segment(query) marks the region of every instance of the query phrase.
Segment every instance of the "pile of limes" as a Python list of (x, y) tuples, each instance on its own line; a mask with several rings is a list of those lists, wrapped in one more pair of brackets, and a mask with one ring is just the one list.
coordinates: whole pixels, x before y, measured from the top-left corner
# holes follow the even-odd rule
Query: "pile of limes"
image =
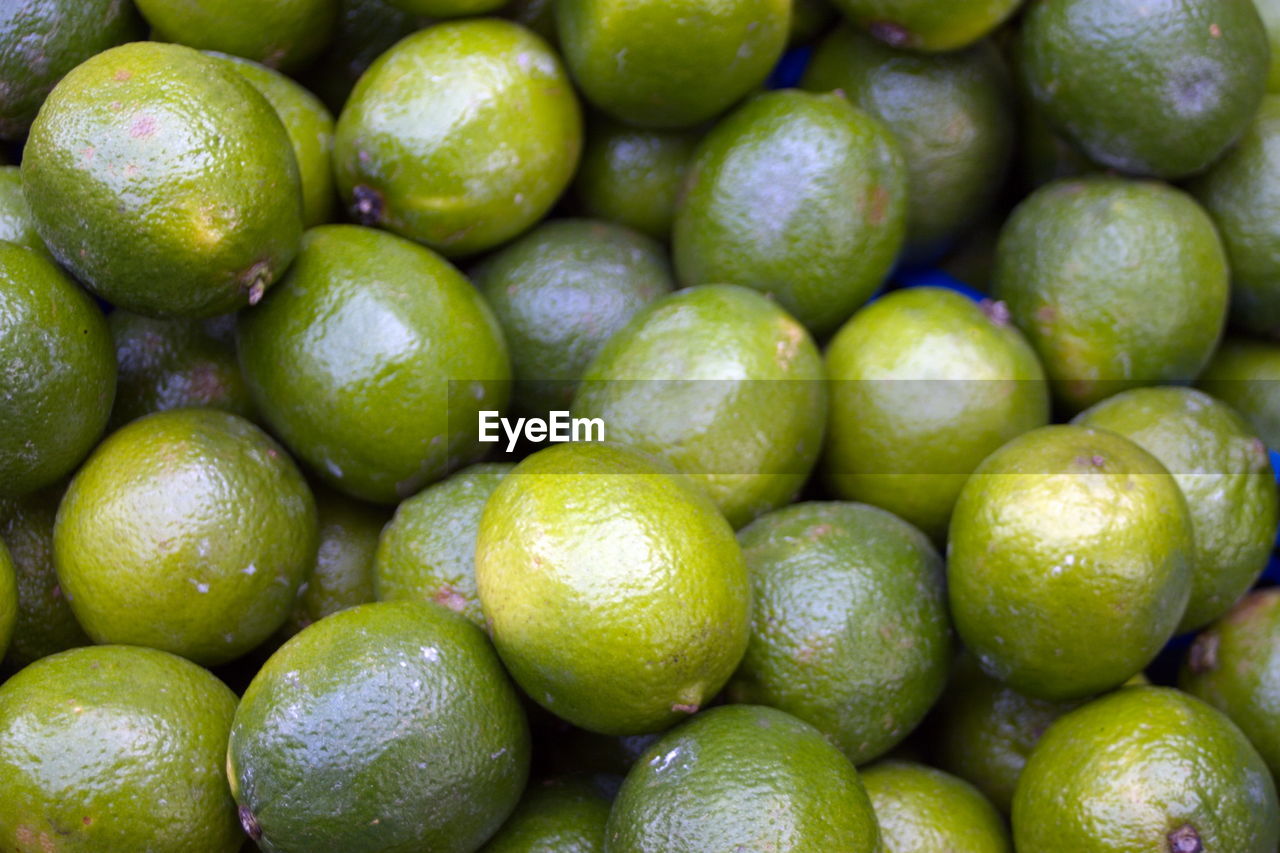
[(1280, 500), (1270, 447), (1280, 450), (1280, 0), (0, 0), (0, 852), (67, 853), (1275, 853), (1280, 847), (1280, 586)]

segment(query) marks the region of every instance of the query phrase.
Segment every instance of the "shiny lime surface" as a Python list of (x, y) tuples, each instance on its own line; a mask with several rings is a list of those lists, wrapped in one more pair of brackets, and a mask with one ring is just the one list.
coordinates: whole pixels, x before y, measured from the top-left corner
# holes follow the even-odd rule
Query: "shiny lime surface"
[(739, 533), (752, 585), (752, 631), (748, 649), (729, 689), (733, 700), (775, 706), (813, 724), (855, 764), (864, 764), (893, 748), (917, 726), (945, 687), (952, 650), (942, 558), (920, 531), (883, 510), (858, 503), (799, 503), (761, 517)]
[(959, 637), (987, 672), (1026, 694), (1047, 699), (1081, 698), (1115, 687), (1145, 667), (1178, 627), (1190, 595), (1194, 549), (1190, 517), (1178, 484), (1156, 458), (1125, 438), (1105, 430), (1076, 426), (1049, 426), (1023, 434), (992, 454), (977, 468), (961, 492), (951, 519), (948, 570), (951, 611)]
[(1015, 436), (1049, 422), (1049, 392), (1040, 363), (1024, 336), (1010, 324), (1004, 305), (989, 301), (980, 305), (955, 292), (929, 287), (915, 287), (892, 292), (860, 310), (840, 329), (827, 348), (826, 359), (832, 402), (822, 469), (834, 493), (843, 499), (861, 501), (885, 508), (916, 525), (938, 542), (944, 541), (952, 507), (970, 473), (989, 454)]
[(85, 457), (99, 438), (110, 414), (116, 386), (116, 364), (106, 320), (93, 300), (45, 256), (14, 244), (0, 241), (0, 496), (18, 496), (46, 486), (67, 474)]
[(495, 832), (517, 804), (529, 770), (529, 732), (516, 694), (482, 632), (462, 617), (431, 604), (416, 602), (372, 603), (340, 612), (305, 629), (277, 651), (250, 684), (234, 717), (226, 768), (245, 828), (260, 848), (268, 853), (370, 853), (395, 850), (474, 851)]
[(707, 285), (681, 290), (650, 305), (607, 342), (585, 372), (571, 409), (576, 417), (600, 418), (608, 438), (640, 449), (666, 460), (702, 486), (735, 528), (792, 500), (815, 465), (821, 446), (828, 399), (823, 367), (817, 348), (803, 326), (763, 295), (745, 288), (728, 285)]
[(214, 50), (246, 58), (274, 68), (293, 70), (303, 67), (323, 49), (332, 35), (338, 10), (338, 0), (133, 0), (151, 26), (153, 39), (183, 44), (200, 49)]
[(36, 230), (30, 207), (22, 192), (20, 171), (18, 166), (0, 166), (0, 240), (17, 244), (49, 256), (48, 250)]
[(98, 54), (67, 75), (52, 92), (33, 127), (22, 163), (23, 186), (40, 234), (56, 258), (89, 288), (118, 307), (151, 315), (212, 316), (259, 300), (294, 258), (303, 226), (299, 173), (287, 133), (272, 107), (248, 82), (218, 60), (178, 45), (136, 42)]
[(373, 582), (377, 600), (421, 600), (430, 601), (461, 613), (482, 628), (485, 622), (476, 586), (476, 542), (485, 503), (514, 466), (510, 464), (489, 463), (470, 466), (401, 503), (378, 541), (373, 566)]
[(606, 222), (581, 219), (549, 220), (486, 259), (471, 275), (501, 324), (511, 355), (514, 380), (512, 401), (519, 414), (546, 417), (549, 410), (567, 410), (582, 374), (607, 341), (644, 307), (675, 287), (666, 250), (651, 239), (628, 228)]
[(644, 127), (688, 127), (714, 118), (764, 82), (786, 45), (792, 4), (786, 0), (559, 0), (554, 10), (558, 36), (568, 66), (586, 99), (599, 109), (628, 124)]
[(1228, 264), (1223, 245), (1209, 216), (1190, 196), (1164, 184), (1111, 177), (1093, 177), (1056, 182), (1042, 187), (1021, 203), (1003, 227), (998, 244), (992, 294), (1006, 303), (1015, 324), (1024, 331), (1041, 358), (1059, 402), (1074, 412), (1129, 387), (1193, 380), (1207, 364), (1223, 331), (1228, 298)]
[(0, 801), (0, 845), (21, 853), (56, 851), (72, 853), (235, 853), (243, 842), (224, 771), (225, 746), (236, 704), (236, 695), (209, 672), (184, 659), (157, 650), (115, 645), (74, 649), (38, 661), (0, 686), (0, 785), (6, 793)]
[(605, 850), (609, 853), (692, 853), (710, 850), (752, 851), (786, 850), (795, 853), (824, 853), (837, 850), (858, 853), (881, 851), (880, 835), (872, 808), (855, 769), (816, 729), (779, 710), (759, 706), (732, 706), (712, 709), (675, 729), (651, 747), (628, 774), (609, 817)]
[(1270, 853), (1280, 842), (1280, 815), (1275, 788), (1264, 763), (1237, 727), (1211, 706), (1171, 688), (1131, 687), (1093, 701), (1063, 717), (1050, 728), (1029, 760), (1015, 794), (1012, 819), (1016, 849), (1060, 853), (1085, 849), (1102, 853), (1143, 850), (1179, 852), (1196, 850)]
[(386, 228), (451, 256), (476, 253), (511, 239), (542, 218), (569, 184), (577, 164), (582, 142), (582, 118), (575, 94), (557, 56), (540, 37), (513, 22), (489, 18), (439, 24), (413, 34), (380, 56), (358, 82), (339, 118), (334, 152), (337, 180), (343, 199), (357, 222)]
[(495, 644), (509, 671), (534, 701), (577, 726), (605, 734), (636, 734), (662, 730), (705, 707), (732, 674), (748, 642), (749, 594), (746, 567), (731, 528), (699, 488), (645, 454), (616, 444), (553, 445), (526, 458), (503, 480), (485, 506), (477, 542), (476, 576), (483, 611)]
[(54, 531), (54, 556), (58, 579), (81, 625), (96, 642), (135, 644), (167, 650), (206, 664), (224, 663), (250, 650), (277, 629), (286, 617), (316, 549), (316, 512), (313, 497), (300, 472), (278, 444), (250, 422), (219, 410), (194, 408), (160, 412), (132, 422), (102, 442), (72, 480), (60, 505)]
[(603, 853), (605, 846), (605, 828), (610, 810), (610, 802), (585, 779), (570, 778), (531, 784), (516, 810), (495, 836), (481, 848), (481, 853), (597, 853)]
[(944, 4), (928, 0), (833, 0), (838, 9), (876, 38), (895, 48), (925, 51), (950, 51), (966, 47), (998, 27), (1018, 9), (1023, 0), (953, 0)]
[(673, 255), (681, 284), (730, 283), (752, 287), (770, 295), (820, 338), (830, 333), (871, 296), (887, 276), (903, 244), (906, 229), (907, 173), (899, 145), (886, 127), (839, 96), (786, 90), (754, 97), (717, 124), (698, 146), (674, 224)]
[(864, 769), (860, 776), (874, 808), (881, 831), (885, 853), (924, 853), (928, 851), (962, 851), (966, 853), (1013, 853), (1012, 843), (1002, 817), (977, 789), (964, 781), (934, 768), (913, 762), (889, 760)]
[(476, 442), (477, 411), (502, 409), (507, 401), (510, 367), (499, 326), (480, 296), (462, 274), (436, 253), (392, 235), (359, 226), (322, 226), (307, 232), (301, 254), (284, 281), (261, 306), (240, 316), (238, 334), (239, 357), (254, 400), (267, 422), (329, 484), (360, 499), (391, 504), (480, 455), (485, 446)]

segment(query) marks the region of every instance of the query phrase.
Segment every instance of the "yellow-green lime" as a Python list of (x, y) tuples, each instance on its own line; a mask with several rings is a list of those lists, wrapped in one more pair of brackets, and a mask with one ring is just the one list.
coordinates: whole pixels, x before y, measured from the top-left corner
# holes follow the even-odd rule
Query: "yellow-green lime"
[(1270, 448), (1280, 448), (1280, 344), (1241, 337), (1228, 337), (1217, 350), (1197, 382), (1198, 387), (1231, 406), (1246, 418)]
[(170, 41), (200, 49), (212, 50), (243, 57), (269, 66), (292, 71), (303, 67), (325, 47), (332, 36), (338, 11), (338, 0), (133, 0), (151, 26), (153, 37), (160, 41)]
[(939, 851), (962, 853), (1013, 853), (1012, 843), (1002, 816), (976, 788), (961, 779), (931, 767), (908, 761), (888, 760), (861, 770), (860, 777), (873, 806), (880, 827), (884, 853), (933, 853)]
[(96, 642), (151, 646), (210, 665), (235, 659), (263, 641), (283, 623), (315, 554), (317, 521), (313, 496), (295, 465), (280, 446), (251, 422), (219, 410), (191, 408), (155, 413), (128, 424), (102, 442), (72, 480), (60, 505), (54, 531), (54, 556), (58, 579), (80, 624)]
[(651, 457), (614, 443), (573, 443), (553, 445), (526, 458), (499, 485), (485, 506), (477, 542), (476, 577), (482, 608), (496, 646), (513, 677), (536, 703), (577, 726), (606, 734), (636, 734), (662, 730), (705, 707), (729, 678), (745, 650), (748, 638), (749, 592), (745, 563), (731, 528), (699, 487)]
[(36, 230), (30, 207), (22, 192), (20, 170), (18, 166), (0, 166), (0, 240), (18, 244), (49, 257), (48, 250)]
[(605, 846), (605, 829), (610, 810), (610, 802), (586, 778), (570, 777), (531, 784), (514, 812), (497, 834), (482, 847), (480, 853), (603, 853)]

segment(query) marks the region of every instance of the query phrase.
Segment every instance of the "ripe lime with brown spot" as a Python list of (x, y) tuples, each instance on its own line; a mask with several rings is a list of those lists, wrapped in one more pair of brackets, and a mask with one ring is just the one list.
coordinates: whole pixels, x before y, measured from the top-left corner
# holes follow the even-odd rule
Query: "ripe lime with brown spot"
[(791, 3), (786, 0), (561, 0), (554, 9), (559, 39), (568, 66), (585, 97), (597, 108), (628, 124), (644, 127), (686, 127), (710, 120), (763, 83), (784, 50), (789, 33)]
[(477, 542), (476, 577), (482, 607), (497, 648), (513, 677), (534, 701), (573, 724), (605, 734), (638, 734), (664, 729), (708, 704), (731, 675), (747, 645), (749, 609), (747, 574), (740, 549), (727, 522), (699, 487), (650, 456), (617, 444), (573, 443), (550, 446), (527, 457), (499, 485), (485, 506)]
[(649, 129), (635, 128), (598, 114), (588, 122), (581, 164), (574, 182), (574, 192), (586, 211), (593, 216), (633, 228), (663, 243), (670, 239), (678, 197), (701, 131), (697, 129)]
[(936, 55), (920, 55), (886, 46), (846, 25), (827, 36), (818, 46), (802, 80), (804, 88), (815, 91), (840, 91), (856, 106), (887, 124), (902, 147), (909, 183), (906, 243), (902, 261), (914, 265), (933, 263), (991, 207), (1004, 182), (1014, 145), (1013, 91), (998, 49), (986, 42), (963, 51)]
[(1208, 167), (1243, 134), (1265, 91), (1270, 54), (1264, 27), (1252, 0), (1030, 0), (1021, 19), (1019, 65), (1027, 90), (1046, 119), (1100, 165), (1124, 172), (1173, 179), (1187, 177)]
[(942, 559), (922, 532), (884, 510), (857, 503), (797, 503), (759, 518), (739, 533), (752, 585), (752, 629), (747, 651), (729, 688), (734, 701), (777, 706), (815, 726), (856, 765), (886, 754), (916, 728), (945, 687), (952, 650)]
[(203, 320), (180, 318), (151, 318), (118, 309), (110, 313), (107, 320), (115, 346), (118, 369), (117, 391), (110, 424), (113, 429), (149, 413), (187, 407), (212, 407), (248, 418), (255, 417), (255, 410), (237, 360), (234, 343), (234, 318), (230, 315)]
[(729, 283), (751, 287), (769, 294), (820, 338), (832, 332), (882, 285), (902, 247), (906, 229), (907, 175), (899, 144), (884, 125), (837, 95), (785, 90), (756, 96), (719, 122), (699, 144), (675, 218), (672, 251), (681, 284)]
[(1280, 343), (1229, 336), (1218, 349), (1196, 383), (1198, 387), (1231, 406), (1246, 418), (1270, 448), (1280, 448)]
[(862, 770), (860, 777), (874, 808), (881, 832), (885, 853), (925, 853), (929, 851), (963, 851), (967, 853), (1013, 853), (1012, 843), (1003, 819), (989, 801), (974, 787), (961, 779), (934, 768), (910, 761), (888, 760)]
[(130, 423), (103, 442), (75, 475), (59, 508), (54, 531), (54, 555), (59, 581), (81, 625), (96, 642), (152, 646), (211, 665), (232, 660), (268, 638), (284, 621), (316, 552), (316, 512), (312, 494), (297, 468), (277, 443), (249, 421), (218, 410), (189, 408), (156, 413)]
[(1179, 485), (1155, 457), (1117, 433), (1083, 426), (1048, 426), (1020, 435), (987, 458), (975, 471), (959, 495), (950, 525), (948, 580), (952, 616), (961, 640), (989, 673), (1028, 695), (1054, 700), (1081, 698), (1116, 687), (1149, 664), (1180, 623), (1190, 595), (1194, 549), (1190, 516)]
[(17, 611), (12, 640), (0, 663), (4, 670), (16, 671), (39, 659), (76, 646), (89, 645), (91, 641), (77, 621), (58, 582), (53, 555), (53, 532), (57, 509), (65, 489), (63, 485), (55, 485), (14, 500), (0, 500), (0, 543), (6, 546), (13, 563), (16, 579)]
[(462, 614), (481, 627), (485, 624), (476, 585), (476, 541), (485, 504), (494, 491), (515, 465), (490, 463), (471, 466), (403, 501), (379, 538), (374, 558), (373, 579), (377, 600), (421, 600), (434, 602)]
[(551, 220), (491, 255), (471, 275), (501, 324), (511, 355), (514, 380), (512, 399), (519, 414), (546, 418), (550, 410), (567, 409), (584, 371), (606, 342), (646, 305), (675, 288), (665, 249), (651, 239), (624, 227), (606, 222), (580, 219)]
[(339, 189), (356, 222), (388, 229), (451, 256), (472, 254), (508, 241), (542, 219), (568, 185), (577, 166), (583, 130), (580, 108), (559, 58), (541, 38), (515, 23), (494, 18), (440, 23), (409, 36), (380, 56), (360, 79), (339, 116), (333, 157)]
[(1177, 683), (1181, 688), (1220, 709), (1242, 729), (1270, 768), (1273, 778), (1280, 777), (1280, 589), (1271, 588), (1256, 591), (1243, 598), (1232, 610), (1197, 637), (1188, 654)]
[(1040, 741), (1020, 778), (1013, 806), (1012, 824), (1016, 849), (1042, 853), (1076, 853), (1081, 850), (1114, 853), (1134, 851), (1272, 853), (1280, 842), (1280, 813), (1275, 788), (1265, 764), (1238, 728), (1223, 714), (1203, 702), (1171, 688), (1142, 686), (1126, 688), (1091, 702), (1057, 720)]
[(23, 186), (40, 234), (55, 257), (95, 293), (119, 307), (153, 316), (213, 316), (257, 301), (289, 265), (297, 251), (302, 228), (302, 204), (298, 168), (287, 134), (272, 106), (242, 77), (218, 60), (179, 45), (137, 42), (100, 53), (68, 74), (51, 93), (33, 127), (21, 162)]
[(56, 850), (71, 853), (236, 853), (243, 840), (224, 770), (226, 744), (236, 703), (236, 695), (212, 674), (186, 660), (161, 651), (130, 646), (110, 645), (69, 650), (37, 661), (0, 686), (0, 810), (0, 843), (5, 849), (33, 853)]
[(480, 456), (486, 446), (478, 443), (475, 428), (479, 410), (502, 410), (509, 394), (510, 365), (499, 325), (477, 291), (457, 269), (432, 251), (390, 234), (360, 226), (332, 225), (309, 230), (299, 257), (280, 286), (256, 309), (240, 314), (238, 329), (239, 358), (256, 405), (268, 424), (329, 485), (363, 500), (391, 504)]
[(1023, 335), (1009, 323), (1007, 310), (999, 303), (976, 304), (963, 295), (939, 288), (919, 287), (894, 291), (858, 311), (833, 338), (825, 354), (832, 400), (822, 471), (836, 496), (880, 506), (918, 526), (938, 543), (944, 540), (953, 504), (969, 475), (984, 458), (1013, 437), (1049, 422), (1049, 392), (1041, 365)]
[(878, 39), (893, 47), (924, 51), (951, 51), (966, 47), (994, 30), (1014, 13), (1021, 4), (1021, 0), (953, 0), (944, 4), (932, 0), (834, 0), (836, 6), (850, 19)]
[(107, 323), (95, 302), (51, 261), (32, 250), (0, 240), (0, 496), (19, 496), (56, 482), (79, 464), (97, 441), (110, 415), (116, 385), (116, 365)]
[(813, 727), (781, 711), (763, 706), (736, 705), (710, 709), (668, 733), (646, 752), (627, 775), (608, 819), (606, 849), (611, 853), (702, 853), (709, 850), (761, 851), (786, 850), (795, 853), (872, 853), (883, 849), (874, 811), (853, 765)]
[(762, 294), (732, 285), (706, 285), (681, 290), (652, 303), (610, 338), (586, 370), (572, 406), (574, 416), (601, 420), (608, 438), (661, 457), (701, 485), (735, 528), (792, 500), (803, 485), (820, 452), (827, 407), (825, 376), (819, 351), (802, 325)]
[(1229, 407), (1200, 391), (1179, 387), (1133, 389), (1114, 396), (1081, 413), (1074, 422), (1110, 430), (1128, 438), (1157, 458), (1172, 474), (1187, 501), (1195, 544), (1190, 602), (1177, 631), (1196, 630), (1221, 616), (1248, 590), (1265, 568), (1275, 542), (1280, 513), (1274, 475), (1265, 445), (1244, 419)]
[(530, 735), (517, 695), (482, 631), (461, 616), (423, 602), (379, 602), (342, 611), (305, 628), (271, 656), (249, 685), (234, 716), (225, 763), (244, 828), (260, 848), (273, 853), (377, 853), (427, 850), (451, 853), (475, 851), (496, 831), (516, 805), (528, 775)]
[(992, 294), (1007, 304), (1013, 321), (1024, 331), (1040, 356), (1059, 402), (1073, 413), (1121, 390), (1142, 385), (1192, 381), (1209, 361), (1223, 331), (1229, 293), (1227, 256), (1211, 218), (1189, 195), (1162, 183), (1101, 176), (1055, 182), (1039, 189), (1017, 207), (1000, 234)]
[(296, 70), (303, 67), (325, 47), (332, 35), (338, 10), (338, 0), (133, 0), (151, 27), (155, 40), (174, 42), (196, 48), (223, 52), (285, 70)]

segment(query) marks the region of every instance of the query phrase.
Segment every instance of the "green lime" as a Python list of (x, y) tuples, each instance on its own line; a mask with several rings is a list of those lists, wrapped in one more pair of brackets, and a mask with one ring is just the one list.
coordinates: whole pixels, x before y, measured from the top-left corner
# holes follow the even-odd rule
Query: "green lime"
[(1194, 548), (1190, 516), (1178, 484), (1157, 459), (1119, 434), (1083, 426), (1049, 426), (1025, 433), (992, 454), (979, 466), (961, 491), (950, 523), (948, 577), (951, 611), (960, 638), (988, 673), (1026, 694), (1045, 699), (1079, 699), (1114, 687), (1146, 667), (1179, 625), (1190, 594)]
[(314, 622), (343, 610), (375, 600), (374, 559), (380, 536), (389, 514), (384, 508), (363, 503), (324, 488), (315, 489), (318, 522), (317, 551), (315, 561), (298, 591), (293, 610), (276, 635), (285, 640)]
[(701, 136), (699, 129), (644, 129), (632, 127), (598, 114), (588, 121), (581, 164), (574, 181), (574, 192), (587, 214), (635, 229), (663, 243), (670, 239), (678, 197), (696, 145)]
[(738, 527), (791, 501), (802, 487), (821, 450), (828, 401), (821, 356), (804, 327), (761, 293), (730, 285), (706, 285), (678, 291), (648, 306), (608, 341), (585, 372), (572, 406), (573, 415), (602, 421), (606, 437), (660, 457), (702, 485), (732, 525)]
[(934, 0), (834, 0), (836, 6), (849, 18), (878, 39), (893, 47), (924, 51), (951, 51), (968, 46), (994, 30), (1017, 10), (1023, 0), (951, 0), (945, 3)]
[(304, 66), (323, 50), (332, 36), (338, 9), (338, 0), (133, 0), (150, 25), (155, 39), (240, 56), (276, 68), (294, 70)]
[(1191, 648), (1179, 679), (1181, 688), (1220, 709), (1245, 733), (1269, 767), (1273, 777), (1280, 777), (1280, 589), (1272, 588), (1250, 593), (1221, 619), (1198, 636)]
[(612, 444), (569, 443), (551, 446), (524, 459), (499, 485), (485, 506), (477, 542), (476, 573), (480, 600), (497, 649), (517, 682), (541, 706), (577, 726), (606, 734), (636, 734), (662, 730), (704, 707), (725, 683), (740, 660), (748, 640), (749, 590), (745, 564), (731, 528), (706, 496), (688, 480), (640, 452)]
[(676, 215), (672, 246), (678, 277), (685, 286), (719, 282), (745, 285), (768, 293), (820, 338), (831, 333), (882, 285), (904, 242), (907, 205), (907, 173), (897, 141), (885, 126), (838, 95), (785, 90), (754, 97), (715, 126), (699, 144)]
[(1198, 380), (1197, 386), (1231, 406), (1245, 417), (1269, 447), (1280, 448), (1280, 344), (1237, 337), (1228, 337), (1220, 346)]
[(298, 166), (302, 196), (304, 228), (327, 223), (332, 217), (336, 199), (336, 192), (332, 166), (334, 117), (318, 97), (282, 73), (248, 59), (222, 54), (211, 54), (225, 61), (257, 90), (274, 108), (289, 137)]
[(1214, 162), (1245, 131), (1265, 91), (1269, 60), (1268, 40), (1263, 25), (1252, 0), (1040, 0), (1031, 0), (1021, 20), (1019, 63), (1025, 86), (1046, 119), (1099, 164), (1121, 171), (1174, 179), (1198, 173)]
[(841, 498), (878, 505), (916, 525), (938, 542), (944, 541), (952, 508), (968, 476), (986, 456), (1014, 437), (1049, 422), (1049, 393), (1039, 361), (1021, 333), (1011, 325), (1002, 303), (977, 304), (956, 292), (922, 286), (892, 292), (858, 311), (833, 338), (825, 354), (832, 398), (823, 469), (833, 492)]
[(896, 746), (918, 725), (944, 689), (952, 653), (942, 558), (921, 531), (883, 510), (857, 503), (798, 503), (757, 519), (739, 534), (752, 585), (752, 631), (747, 651), (730, 686), (733, 700), (778, 707), (814, 725), (856, 765), (870, 761)]
[(22, 191), (19, 166), (0, 166), (0, 240), (17, 244), (33, 250), (45, 256), (50, 257), (48, 250), (36, 230), (30, 207)]
[(334, 113), (340, 112), (356, 82), (373, 61), (394, 44), (428, 23), (425, 19), (400, 10), (385, 0), (338, 0), (338, 15), (333, 36), (328, 46), (302, 78), (308, 89), (318, 95)]
[(64, 490), (61, 486), (53, 486), (14, 500), (0, 502), (0, 544), (6, 546), (16, 574), (17, 612), (11, 644), (2, 659), (3, 670), (15, 671), (43, 657), (91, 642), (78, 623), (58, 582), (53, 557), (53, 534), (56, 512)]
[(1208, 362), (1221, 336), (1228, 300), (1228, 265), (1222, 243), (1208, 214), (1185, 193), (1163, 184), (1110, 177), (1094, 177), (1055, 182), (1039, 189), (1018, 206), (1004, 227), (998, 244), (993, 296), (1006, 302), (1013, 320), (1025, 332), (1040, 356), (1058, 401), (1075, 412), (1128, 387), (1193, 380)]
[(1273, 853), (1280, 844), (1280, 811), (1273, 782), (1265, 764), (1240, 730), (1219, 712), (1203, 702), (1171, 688), (1130, 687), (1091, 702), (1059, 719), (1046, 733), (1029, 760), (1019, 782), (1013, 805), (1013, 830), (1016, 849), (1041, 853), (1129, 853), (1133, 851)]
[(237, 360), (234, 343), (223, 330), (234, 329), (234, 319), (228, 315), (206, 320), (178, 318), (162, 319), (145, 317), (117, 308), (107, 319), (115, 347), (118, 370), (117, 390), (110, 424), (115, 428), (151, 412), (187, 407), (212, 407), (250, 418), (254, 417), (254, 408)]
[(1280, 96), (1268, 95), (1240, 141), (1207, 172), (1193, 181), (1188, 187), (1214, 219), (1226, 249), (1232, 279), (1231, 318), (1233, 324), (1245, 330), (1274, 338), (1280, 337)]
[(931, 720), (933, 724), (933, 759), (940, 768), (969, 782), (1006, 815), (1010, 811), (1016, 785), (1028, 758), (1044, 732), (1058, 718), (1082, 704), (1072, 700), (1051, 701), (1027, 696), (987, 676), (970, 654), (962, 654), (953, 668), (951, 681), (943, 695)]
[(1013, 152), (1014, 124), (1012, 87), (997, 48), (986, 42), (964, 51), (933, 55), (914, 54), (888, 47), (846, 25), (826, 37), (819, 45), (803, 79), (804, 89), (841, 92), (857, 107), (883, 122), (897, 138), (904, 156), (909, 183), (906, 243), (902, 259), (909, 264), (932, 263), (990, 208), (1002, 185)]
[(235, 715), (227, 755), (227, 770), (245, 830), (268, 853), (382, 853), (389, 851), (459, 853), (476, 850), (508, 817), (523, 791), (529, 764), (529, 732), (517, 696), (482, 632), (462, 617), (430, 604), (414, 602), (364, 604), (323, 619), (296, 635), (268, 660), (247, 689)]
[(813, 727), (779, 710), (760, 706), (735, 705), (707, 710), (663, 737), (637, 762), (621, 788), (608, 820), (606, 848), (610, 853), (699, 853), (718, 851), (813, 853), (877, 853), (882, 850), (876, 818), (854, 766)]
[(551, 410), (567, 410), (583, 371), (609, 339), (646, 305), (675, 288), (665, 249), (651, 239), (621, 226), (591, 220), (567, 219), (549, 221), (487, 258), (471, 276), (502, 326), (510, 351), (514, 378), (512, 405), (523, 415), (546, 417)]
[(19, 140), (25, 135), (47, 95), (62, 77), (82, 62), (111, 47), (140, 37), (143, 30), (142, 22), (132, 2), (117, 0), (40, 0), (36, 2), (17, 2), (0, 5), (0, 79), (5, 83), (0, 89), (0, 139)]
[(462, 274), (434, 252), (389, 234), (357, 225), (321, 226), (308, 232), (298, 259), (282, 282), (260, 306), (239, 316), (238, 340), (240, 361), (254, 399), (265, 419), (290, 447), (332, 486), (363, 500), (392, 504), (481, 454), (474, 427), (480, 410), (501, 410), (507, 402), (510, 368), (500, 328), (480, 296)]
[(453, 257), (489, 249), (523, 232), (546, 214), (572, 179), (581, 149), (582, 123), (579, 105), (557, 56), (541, 38), (513, 22), (490, 18), (437, 24), (406, 38), (379, 57), (361, 78), (339, 116), (334, 155), (338, 186), (347, 205), (359, 223), (384, 227)]
[(431, 601), (459, 612), (483, 628), (484, 618), (476, 588), (475, 571), (476, 540), (486, 502), (514, 465), (491, 463), (471, 466), (428, 488), (401, 503), (379, 539), (373, 564), (373, 582), (378, 600), (420, 600)]
[(106, 51), (81, 64), (56, 86), (33, 126), (21, 167), (23, 184), (39, 233), (55, 257), (89, 288), (118, 307), (150, 315), (211, 316), (258, 301), (295, 256), (303, 224), (299, 173), (288, 135), (272, 107), (244, 78), (220, 61), (181, 46), (140, 41)]
[(515, 811), (495, 836), (481, 848), (480, 853), (603, 853), (605, 846), (605, 829), (610, 810), (610, 802), (587, 780), (571, 778), (552, 780), (530, 786)]
[(1273, 93), (1280, 93), (1280, 0), (1253, 0), (1265, 29), (1270, 48), (1270, 65), (1267, 83), (1267, 91)]
[(69, 473), (87, 455), (100, 436), (110, 414), (116, 385), (116, 366), (108, 325), (94, 301), (44, 255), (0, 240), (0, 486), (0, 496), (19, 496), (50, 484)]
[(1013, 853), (1013, 847), (1002, 817), (985, 797), (969, 783), (934, 768), (911, 762), (889, 760), (865, 769), (861, 772), (861, 779), (874, 808), (881, 831), (885, 853), (928, 853), (932, 851), (963, 851), (967, 853)]
[(236, 853), (242, 841), (224, 770), (227, 738), (237, 697), (213, 675), (190, 662), (161, 651), (128, 646), (75, 648), (37, 661), (0, 687), (0, 846), (21, 853), (139, 853)]
[(316, 512), (311, 492), (296, 467), (278, 444), (250, 422), (219, 410), (192, 408), (156, 413), (132, 422), (102, 442), (72, 480), (60, 505), (54, 532), (54, 555), (58, 578), (79, 622), (94, 641), (158, 647), (209, 665), (232, 660), (266, 639), (286, 619), (316, 549)]
[(643, 127), (688, 127), (714, 118), (765, 81), (787, 44), (791, 9), (791, 0), (560, 0), (554, 6), (558, 39), (573, 77), (587, 100), (606, 113), (626, 123)]
[(1220, 617), (1251, 587), (1266, 566), (1275, 540), (1280, 515), (1275, 478), (1265, 445), (1245, 420), (1228, 406), (1200, 391), (1178, 387), (1134, 389), (1109, 398), (1080, 414), (1074, 422), (1119, 433), (1150, 453), (1170, 471), (1186, 499), (1195, 541), (1190, 602), (1178, 628), (1179, 633), (1197, 629)]

